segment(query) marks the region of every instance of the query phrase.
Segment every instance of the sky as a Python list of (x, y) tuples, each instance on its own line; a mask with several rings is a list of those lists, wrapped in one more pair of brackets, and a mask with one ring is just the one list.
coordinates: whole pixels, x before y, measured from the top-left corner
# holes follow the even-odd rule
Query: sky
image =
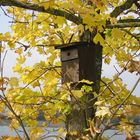
[[(12, 71), (12, 68), (16, 61), (15, 53), (12, 51), (8, 51), (7, 56), (5, 61), (5, 65), (4, 69), (5, 73), (5, 76), (12, 77), (14, 75)], [(122, 80), (123, 78), (124, 83), (126, 83), (128, 88), (129, 89), (131, 90), (135, 84), (137, 80), (140, 77), (134, 73), (133, 74), (126, 71), (127, 72), (124, 72), (121, 76)], [(11, 19), (10, 19), (6, 16), (4, 14), (0, 8), (0, 33), (4, 33), (10, 31), (10, 25), (9, 21), (11, 21)], [(118, 67), (115, 61), (115, 60), (114, 58), (109, 66), (104, 64), (103, 63), (103, 67), (102, 76), (105, 76), (111, 78), (113, 74), (117, 73), (116, 72), (116, 69), (115, 71), (114, 66)], [(135, 90), (133, 94), (140, 97), (140, 83), (139, 83)], [(41, 56), (37, 55), (34, 55), (33, 58), (34, 59), (30, 62), (28, 63), (32, 63), (33, 60), (34, 64), (36, 62), (41, 59), (42, 59)]]

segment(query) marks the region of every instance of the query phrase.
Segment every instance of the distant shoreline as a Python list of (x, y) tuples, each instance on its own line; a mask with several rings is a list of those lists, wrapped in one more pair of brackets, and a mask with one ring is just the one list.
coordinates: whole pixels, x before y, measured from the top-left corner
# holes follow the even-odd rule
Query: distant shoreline
[[(0, 126), (8, 126), (10, 124), (11, 120), (12, 119), (8, 117), (3, 114), (0, 113)], [(129, 117), (129, 118), (133, 123), (134, 121), (134, 125), (136, 125), (136, 130), (140, 131), (140, 116), (137, 116), (133, 117)], [(48, 126), (49, 127), (65, 127), (65, 124), (64, 123), (60, 124), (57, 124), (57, 125), (50, 122)], [(110, 122), (115, 125), (115, 126), (120, 124), (120, 119), (114, 119)], [(39, 116), (37, 120), (39, 123), (40, 124), (42, 123), (40, 122), (45, 122), (46, 120), (41, 116), (43, 115)], [(113, 131), (113, 128), (109, 129), (111, 130), (112, 129)]]

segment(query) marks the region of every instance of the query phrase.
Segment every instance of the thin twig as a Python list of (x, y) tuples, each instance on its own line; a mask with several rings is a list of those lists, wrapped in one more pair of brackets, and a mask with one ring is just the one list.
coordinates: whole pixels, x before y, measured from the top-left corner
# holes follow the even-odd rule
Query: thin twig
[(132, 94), (136, 88), (140, 81), (140, 77), (139, 77), (135, 84), (130, 92), (122, 102), (120, 105), (119, 103), (119, 105), (116, 110), (115, 110), (113, 114), (107, 122), (106, 125), (106, 127), (105, 127), (100, 135), (100, 138), (104, 132), (108, 127), (110, 123), (110, 122), (114, 117), (118, 111), (122, 106), (129, 98)]
[(54, 68), (60, 68), (60, 66), (54, 66), (56, 67), (46, 68), (44, 72), (31, 81), (26, 85), (22, 88), (20, 89), (23, 90), (29, 86), (31, 84), (37, 80), (41, 77), (47, 72), (50, 70), (52, 70)]

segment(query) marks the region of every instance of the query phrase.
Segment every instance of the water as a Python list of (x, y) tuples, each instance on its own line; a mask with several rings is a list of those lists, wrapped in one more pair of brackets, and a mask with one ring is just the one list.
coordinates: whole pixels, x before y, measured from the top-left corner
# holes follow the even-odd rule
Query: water
[[(0, 126), (0, 137), (3, 136), (7, 135), (12, 136), (16, 136), (16, 133), (13, 131), (11, 131), (7, 124), (8, 124), (8, 121), (3, 121)], [(119, 140), (117, 139), (121, 140), (125, 140), (126, 136), (123, 134), (117, 134), (114, 136), (113, 135), (118, 132), (115, 130), (107, 130), (106, 132), (105, 130), (104, 136), (107, 136), (111, 138), (108, 140)], [(53, 140), (56, 138), (50, 136), (54, 136), (57, 135), (57, 131), (56, 130), (60, 127), (51, 126), (53, 127), (48, 127), (47, 130), (48, 130), (52, 133), (48, 134), (49, 137), (48, 137), (43, 140)], [(137, 129), (136, 134), (140, 135), (140, 130), (138, 130)], [(21, 132), (18, 133), (22, 136), (23, 136), (23, 133)], [(113, 137), (111, 137), (112, 135)]]
[[(15, 131), (11, 131), (8, 126), (0, 126), (0, 137), (3, 136), (17, 136)], [(48, 128), (49, 131), (50, 129), (51, 133), (47, 135), (45, 139), (42, 140), (54, 140), (55, 139), (54, 135), (55, 137), (57, 133), (54, 131), (58, 128)], [(19, 133), (22, 138), (23, 134), (22, 131), (21, 133), (20, 131)]]
[[(15, 132), (10, 130), (8, 127), (9, 126), (0, 126), (0, 136), (10, 135), (11, 136), (16, 136), (16, 133)], [(125, 140), (126, 136), (125, 138), (125, 135), (116, 135), (109, 140), (119, 140), (117, 139), (121, 140)], [(111, 137), (115, 132), (115, 130), (109, 130), (105, 132), (105, 136)], [(49, 140), (54, 140), (54, 138), (50, 138), (52, 137), (48, 138), (45, 139)], [(51, 133), (53, 134), (49, 134), (51, 135), (55, 135), (55, 133)], [(51, 129), (50, 127), (49, 129)]]
[[(10, 124), (10, 120), (2, 120), (0, 123), (0, 137), (5, 136), (15, 136), (16, 138), (17, 134), (16, 132), (11, 130), (8, 126)], [(59, 128), (59, 126), (55, 126), (51, 125), (51, 127), (45, 128), (43, 129), (47, 131), (45, 131), (46, 137), (45, 135), (46, 138), (42, 140), (54, 140), (55, 138), (56, 135), (57, 137), (57, 131)], [(23, 133), (22, 129), (20, 129), (17, 131), (20, 136), (23, 137), (24, 137), (24, 133)], [(27, 131), (28, 133), (28, 127), (25, 127), (25, 128)], [(42, 122), (43, 121), (38, 122), (41, 124)]]

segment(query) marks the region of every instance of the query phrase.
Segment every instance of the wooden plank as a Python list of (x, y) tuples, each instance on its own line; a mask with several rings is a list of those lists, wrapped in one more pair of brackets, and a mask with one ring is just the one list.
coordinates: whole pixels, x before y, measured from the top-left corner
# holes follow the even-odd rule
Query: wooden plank
[(74, 82), (78, 82), (79, 80), (79, 59), (74, 59), (74, 60), (62, 62), (62, 83)]
[(77, 48), (73, 48), (75, 49), (69, 49), (64, 51), (63, 49), (61, 52), (61, 61), (64, 62), (62, 61), (67, 61), (78, 58), (78, 52)]
[(79, 67), (79, 72), (80, 78), (79, 78), (80, 80), (85, 79), (90, 81), (95, 82), (96, 78), (96, 67), (95, 69), (96, 65), (96, 53), (95, 48), (96, 50), (95, 46), (88, 46), (86, 47), (80, 47), (79, 50), (79, 60), (80, 58), (79, 62), (80, 60)]

